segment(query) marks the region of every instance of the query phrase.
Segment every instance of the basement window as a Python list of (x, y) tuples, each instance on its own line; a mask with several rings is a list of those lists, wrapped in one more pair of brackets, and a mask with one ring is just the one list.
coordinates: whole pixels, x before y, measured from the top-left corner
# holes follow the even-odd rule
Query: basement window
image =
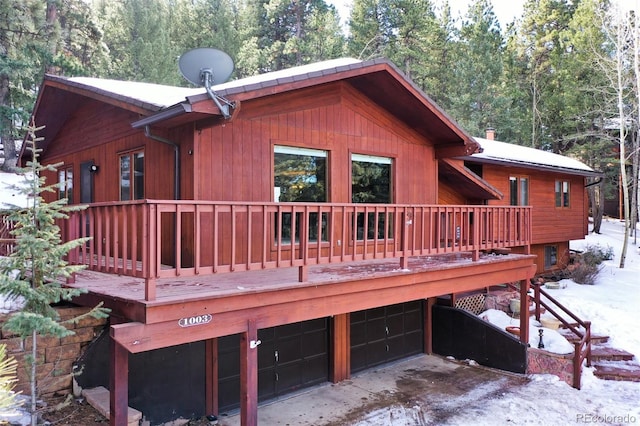
[(137, 200), (144, 199), (144, 151), (135, 151), (126, 153), (120, 155), (119, 161), (120, 165), (120, 200), (122, 201)]
[(557, 265), (558, 261), (558, 247), (555, 245), (548, 245), (544, 247), (544, 253), (545, 269), (547, 270)]

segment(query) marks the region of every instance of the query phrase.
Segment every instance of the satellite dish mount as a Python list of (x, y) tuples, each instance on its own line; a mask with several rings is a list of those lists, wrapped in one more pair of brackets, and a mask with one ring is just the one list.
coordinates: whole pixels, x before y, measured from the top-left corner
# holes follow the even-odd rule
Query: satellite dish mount
[(205, 88), (209, 96), (216, 105), (225, 119), (231, 118), (230, 110), (235, 108), (235, 103), (228, 100), (222, 96), (216, 94), (212, 89), (214, 83), (219, 84), (227, 81), (234, 69), (233, 61), (229, 55), (219, 50), (211, 48), (197, 48), (184, 53), (179, 60), (179, 67), (182, 74), (185, 79), (194, 84)]

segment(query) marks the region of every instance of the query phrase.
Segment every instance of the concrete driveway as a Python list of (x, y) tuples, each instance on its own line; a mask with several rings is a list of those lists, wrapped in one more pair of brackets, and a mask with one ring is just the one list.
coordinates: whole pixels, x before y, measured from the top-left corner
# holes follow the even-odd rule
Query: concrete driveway
[[(260, 406), (258, 410), (258, 421), (260, 425), (302, 425), (333, 426), (356, 425), (360, 426), (377, 425), (429, 425), (442, 423), (470, 404), (498, 396), (511, 387), (520, 386), (529, 381), (525, 376), (497, 371), (474, 365), (469, 365), (437, 356), (423, 355), (357, 374), (352, 379), (335, 384), (327, 384)], [(221, 416), (218, 423), (223, 426), (240, 426), (240, 415)]]

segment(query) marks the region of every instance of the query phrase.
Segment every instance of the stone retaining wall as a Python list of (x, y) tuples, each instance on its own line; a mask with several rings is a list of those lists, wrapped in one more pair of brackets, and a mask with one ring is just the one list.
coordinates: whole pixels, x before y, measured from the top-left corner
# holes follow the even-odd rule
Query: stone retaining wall
[(527, 348), (527, 374), (552, 374), (557, 376), (562, 380), (573, 387), (574, 380), (573, 363), (574, 354), (557, 354), (534, 348)]
[[(45, 337), (39, 336), (37, 342), (37, 382), (40, 397), (69, 394), (72, 390), (72, 365), (84, 351), (88, 344), (92, 342), (104, 329), (108, 319), (97, 319), (88, 317), (80, 320), (77, 324), (71, 324), (67, 327), (76, 333), (63, 338)], [(7, 354), (15, 358), (18, 363), (17, 380), (14, 390), (30, 396), (30, 370), (26, 358), (32, 355), (32, 338), (22, 339), (13, 334), (1, 329), (8, 315), (1, 315), (0, 320), (0, 344), (6, 345)], [(86, 313), (91, 309), (82, 307), (61, 307), (56, 309), (63, 321)]]

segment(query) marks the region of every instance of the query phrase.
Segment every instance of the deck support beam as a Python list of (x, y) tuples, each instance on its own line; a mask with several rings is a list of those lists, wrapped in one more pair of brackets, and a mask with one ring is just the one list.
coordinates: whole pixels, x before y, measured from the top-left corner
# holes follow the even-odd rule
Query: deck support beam
[(436, 303), (437, 297), (431, 297), (427, 298), (424, 304), (424, 352), (429, 355), (433, 354), (433, 342), (432, 338), (433, 334), (433, 323), (432, 306)]
[(240, 408), (241, 426), (257, 426), (258, 422), (257, 416), (258, 406), (258, 348), (259, 342), (257, 336), (257, 328), (255, 319), (251, 319), (247, 321), (247, 330), (242, 333), (240, 348), (240, 384), (241, 388), (240, 403)]
[(129, 370), (128, 361), (128, 351), (111, 336), (110, 349), (111, 366), (110, 373), (110, 426), (120, 426), (128, 424), (128, 374)]
[(331, 333), (332, 339), (332, 361), (331, 382), (336, 383), (351, 378), (350, 363), (350, 313), (334, 315), (331, 322), (332, 331)]
[(218, 383), (219, 379), (218, 360), (218, 339), (216, 338), (205, 340), (205, 404), (206, 414), (218, 416), (219, 414), (219, 401), (218, 397), (219, 393)]

